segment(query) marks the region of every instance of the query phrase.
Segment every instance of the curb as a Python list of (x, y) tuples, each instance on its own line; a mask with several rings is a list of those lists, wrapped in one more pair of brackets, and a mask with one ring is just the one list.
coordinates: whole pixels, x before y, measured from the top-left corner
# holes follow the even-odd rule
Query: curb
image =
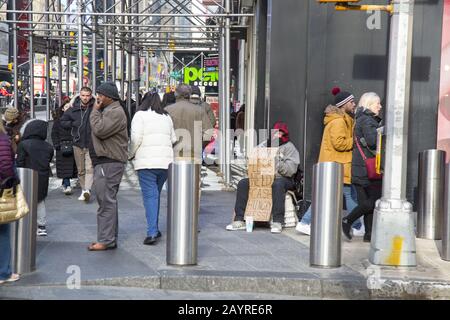
[[(169, 290), (207, 292), (245, 292), (308, 297), (312, 298), (361, 300), (380, 299), (402, 299), (406, 300), (425, 299), (450, 299), (450, 282), (442, 282), (414, 280), (381, 280), (376, 289), (369, 289), (367, 280), (363, 277), (351, 276), (344, 278), (322, 278), (306, 273), (266, 273), (238, 272), (234, 273), (210, 271), (191, 271), (187, 272), (167, 270), (160, 270), (157, 276), (141, 277), (124, 277), (82, 281), (80, 285), (91, 286), (114, 286)], [(60, 286), (66, 286), (65, 282), (48, 284), (29, 285), (33, 287)], [(23, 286), (13, 285), (25, 289), (30, 286)], [(4, 290), (12, 286), (3, 286)]]

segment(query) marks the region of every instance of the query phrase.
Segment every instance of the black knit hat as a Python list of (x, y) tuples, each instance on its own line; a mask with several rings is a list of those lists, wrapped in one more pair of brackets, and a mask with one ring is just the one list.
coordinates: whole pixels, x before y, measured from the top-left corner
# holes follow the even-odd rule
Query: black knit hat
[(332, 94), (335, 96), (334, 103), (336, 107), (341, 107), (347, 103), (348, 102), (354, 99), (354, 96), (350, 93), (345, 91), (341, 91), (340, 88), (336, 87), (332, 89)]
[(117, 87), (114, 82), (104, 82), (97, 88), (96, 93), (98, 93), (108, 97), (114, 100), (120, 100)]

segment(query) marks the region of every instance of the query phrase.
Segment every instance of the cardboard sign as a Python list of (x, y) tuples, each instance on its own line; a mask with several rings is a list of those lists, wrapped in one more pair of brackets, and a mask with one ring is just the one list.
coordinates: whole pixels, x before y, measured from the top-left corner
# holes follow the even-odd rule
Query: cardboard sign
[(266, 222), (270, 221), (272, 208), (272, 186), (275, 176), (275, 157), (277, 152), (277, 148), (255, 148), (249, 159), (248, 168), (249, 186), (249, 196), (245, 214), (245, 216), (252, 216), (254, 221), (259, 221)]

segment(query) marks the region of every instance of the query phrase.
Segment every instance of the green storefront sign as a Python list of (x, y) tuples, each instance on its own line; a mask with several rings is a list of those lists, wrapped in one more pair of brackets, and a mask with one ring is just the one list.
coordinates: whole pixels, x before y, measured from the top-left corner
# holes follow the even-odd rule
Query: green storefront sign
[(214, 71), (205, 71), (205, 68), (190, 67), (186, 67), (184, 70), (184, 83), (189, 85), (212, 86), (218, 86), (218, 77), (219, 73), (218, 70)]

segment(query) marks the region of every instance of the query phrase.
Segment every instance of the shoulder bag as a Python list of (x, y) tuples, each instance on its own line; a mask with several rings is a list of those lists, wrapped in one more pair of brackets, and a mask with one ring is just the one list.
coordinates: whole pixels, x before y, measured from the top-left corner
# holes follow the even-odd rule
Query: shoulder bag
[(13, 177), (5, 179), (1, 184), (0, 189), (0, 224), (4, 224), (13, 222), (22, 218), (29, 213), (29, 208), (24, 195), (21, 186), (17, 183), (13, 181), (18, 179)]
[(365, 163), (366, 168), (369, 181), (370, 180), (380, 180), (382, 179), (382, 175), (377, 173), (376, 170), (376, 157), (368, 158), (367, 157), (364, 153), (360, 145), (356, 136), (355, 137), (355, 142), (360, 153)]

